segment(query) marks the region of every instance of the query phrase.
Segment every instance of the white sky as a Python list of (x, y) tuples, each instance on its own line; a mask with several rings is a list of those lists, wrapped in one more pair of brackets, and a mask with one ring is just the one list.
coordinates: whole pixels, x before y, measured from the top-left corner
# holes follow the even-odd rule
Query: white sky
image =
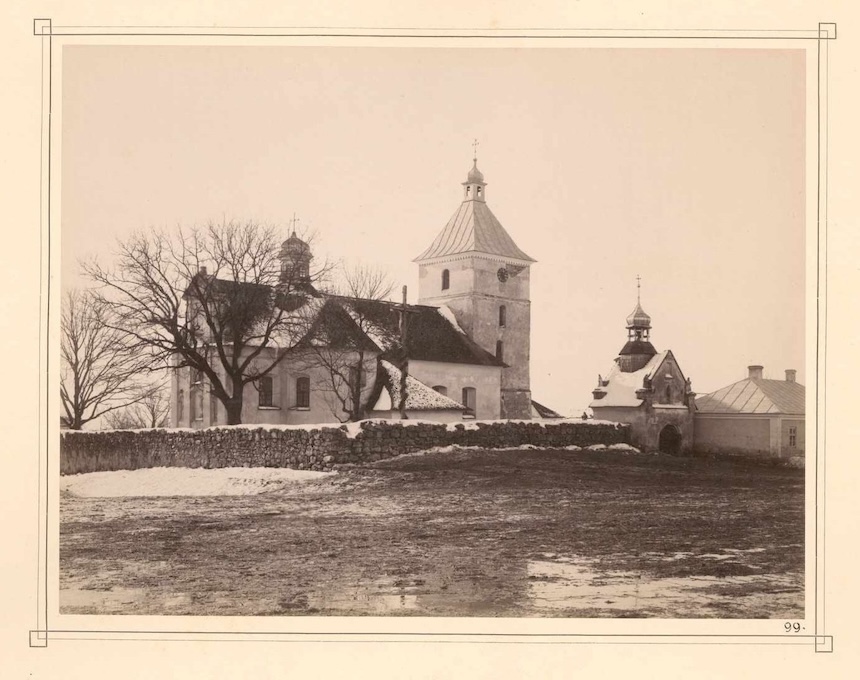
[(642, 305), (653, 318), (652, 340), (658, 350), (672, 349), (696, 391), (703, 394), (745, 377), (748, 363), (764, 364), (766, 377), (782, 379), (784, 368), (795, 368), (804, 384), (805, 59), (802, 50), (654, 49), (472, 49), (243, 47), (66, 47), (63, 56), (62, 141), (62, 285), (80, 285), (78, 259), (92, 254), (109, 260), (113, 241), (141, 228), (199, 224), (224, 217), (280, 224), (286, 237), (292, 213), (318, 233), (320, 254), (378, 265), (417, 296), (417, 266), (410, 261), (427, 247), (459, 205), (475, 136), (491, 209), (523, 250), (539, 261), (532, 269), (532, 386), (534, 398), (563, 413), (575, 413), (587, 404), (598, 373), (605, 373), (626, 339), (625, 318), (635, 305), (637, 273), (642, 276)]

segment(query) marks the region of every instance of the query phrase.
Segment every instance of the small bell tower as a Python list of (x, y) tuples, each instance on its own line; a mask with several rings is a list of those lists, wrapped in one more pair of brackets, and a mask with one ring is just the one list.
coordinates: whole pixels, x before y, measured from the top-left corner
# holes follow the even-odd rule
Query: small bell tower
[(651, 318), (643, 309), (641, 305), (641, 277), (637, 275), (637, 301), (635, 309), (626, 319), (628, 335), (627, 342), (619, 353), (619, 367), (622, 372), (634, 372), (644, 367), (657, 352), (650, 341)]

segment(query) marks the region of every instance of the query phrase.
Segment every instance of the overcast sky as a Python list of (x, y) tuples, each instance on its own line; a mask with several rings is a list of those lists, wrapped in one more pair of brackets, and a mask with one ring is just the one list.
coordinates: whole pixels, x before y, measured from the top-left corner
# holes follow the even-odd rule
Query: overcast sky
[(292, 214), (317, 233), (319, 254), (379, 266), (417, 298), (417, 265), (411, 263), (430, 243), (458, 207), (475, 137), (490, 207), (520, 247), (539, 262), (532, 267), (532, 387), (534, 399), (562, 412), (575, 414), (589, 402), (598, 373), (606, 373), (626, 339), (625, 319), (636, 303), (636, 274), (642, 276), (642, 305), (652, 318), (652, 341), (658, 350), (671, 349), (701, 395), (745, 377), (748, 363), (764, 364), (766, 377), (782, 379), (784, 368), (795, 368), (804, 383), (805, 97), (805, 59), (803, 50), (682, 49), (507, 49), (65, 46), (63, 56), (62, 111), (62, 285), (81, 285), (77, 260), (94, 254), (109, 261), (113, 242), (136, 229), (246, 218), (281, 226), (286, 239)]

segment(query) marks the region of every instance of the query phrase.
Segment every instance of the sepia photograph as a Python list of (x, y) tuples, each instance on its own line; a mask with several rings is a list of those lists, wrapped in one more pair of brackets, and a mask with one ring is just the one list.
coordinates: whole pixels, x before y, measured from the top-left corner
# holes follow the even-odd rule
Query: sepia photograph
[(773, 619), (790, 627), (807, 618), (806, 465), (816, 432), (805, 424), (816, 376), (808, 344), (810, 265), (815, 225), (810, 224), (810, 56), (806, 49), (780, 46), (564, 47), (370, 45), (90, 45), (62, 45), (57, 138), (59, 197), (58, 381), (50, 388), (59, 410), (59, 612), (63, 615), (324, 617), (485, 617), (527, 619)]

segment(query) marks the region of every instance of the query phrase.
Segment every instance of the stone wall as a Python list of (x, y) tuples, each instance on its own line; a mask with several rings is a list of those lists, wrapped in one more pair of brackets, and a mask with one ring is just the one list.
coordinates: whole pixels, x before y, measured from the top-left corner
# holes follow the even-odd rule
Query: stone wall
[(60, 474), (159, 467), (279, 467), (299, 469), (330, 470), (342, 464), (369, 462), (439, 446), (457, 445), (490, 448), (530, 445), (550, 447), (581, 446), (630, 442), (630, 426), (607, 422), (572, 420), (548, 421), (472, 421), (467, 424), (445, 424), (411, 421), (370, 420), (347, 426), (322, 426), (313, 429), (285, 426), (239, 426), (198, 429), (63, 432), (60, 436)]

